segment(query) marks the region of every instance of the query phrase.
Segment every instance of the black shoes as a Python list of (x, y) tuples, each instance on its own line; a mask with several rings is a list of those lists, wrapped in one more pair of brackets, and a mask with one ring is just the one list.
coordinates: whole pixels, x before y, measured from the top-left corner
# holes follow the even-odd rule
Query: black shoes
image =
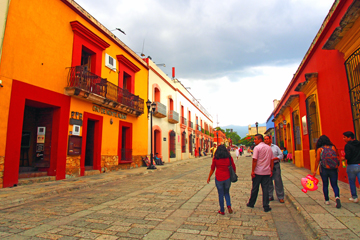
[(336, 208), (341, 208), (341, 204), (340, 199), (338, 196), (336, 199)]
[(264, 208), (264, 212), (268, 212), (272, 210), (271, 209), (269, 206), (268, 208)]
[(249, 204), (248, 202), (246, 206), (252, 208), (254, 208), (254, 206)]
[(269, 200), (270, 201), (274, 201), (274, 197), (270, 197)]

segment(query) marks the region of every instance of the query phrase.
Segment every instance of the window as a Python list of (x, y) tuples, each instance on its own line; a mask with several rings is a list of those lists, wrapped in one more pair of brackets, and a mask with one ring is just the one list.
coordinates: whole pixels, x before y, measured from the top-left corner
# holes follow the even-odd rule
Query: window
[(293, 128), (294, 140), (295, 150), (301, 150), (301, 144), (300, 121), (298, 112), (297, 110), (292, 113)]
[(111, 70), (116, 71), (116, 60), (112, 57), (106, 53), (105, 54), (105, 66), (111, 69)]
[(170, 145), (169, 147), (170, 151), (169, 156), (170, 154), (170, 158), (175, 158), (176, 156), (176, 133), (172, 130), (169, 134), (169, 145)]
[(184, 132), (186, 131), (182, 132), (182, 153), (185, 153), (186, 151), (186, 132)]
[(156, 102), (160, 102), (160, 90), (157, 88), (155, 88), (154, 91), (154, 101)]
[(316, 96), (317, 95), (313, 94), (306, 99), (307, 121), (308, 125), (308, 129), (309, 141), (310, 149), (315, 149), (316, 143), (320, 135), (318, 119), (318, 113), (316, 105)]
[(356, 139), (360, 139), (360, 48), (359, 48), (347, 59), (345, 63), (350, 94), (350, 99), (352, 111), (355, 134)]
[(131, 163), (132, 161), (132, 123), (131, 123), (120, 121), (119, 124), (119, 134), (118, 147), (118, 151), (119, 163)]
[(138, 67), (132, 62), (123, 55), (117, 55), (117, 60), (119, 64), (119, 75), (118, 86), (129, 91), (130, 93), (134, 94), (134, 89), (135, 83), (134, 85), (135, 79), (135, 75), (139, 70), (140, 72), (140, 68)]
[(173, 99), (170, 98), (169, 101), (169, 107), (170, 111), (174, 110), (173, 107), (174, 103)]

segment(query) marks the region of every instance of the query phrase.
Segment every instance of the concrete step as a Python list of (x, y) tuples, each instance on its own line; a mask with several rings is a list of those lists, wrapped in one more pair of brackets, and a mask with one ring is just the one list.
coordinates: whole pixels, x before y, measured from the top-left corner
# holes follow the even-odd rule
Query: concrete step
[(84, 176), (88, 176), (100, 174), (100, 170), (85, 170)]
[(43, 182), (54, 181), (56, 180), (56, 177), (54, 176), (39, 176), (41, 177), (24, 178), (18, 180), (18, 184), (19, 186), (22, 185), (27, 185), (35, 183), (39, 183)]
[(23, 172), (19, 173), (19, 177), (18, 177), (19, 179), (28, 178), (33, 178), (47, 176), (47, 172), (35, 172), (31, 171), (33, 172)]

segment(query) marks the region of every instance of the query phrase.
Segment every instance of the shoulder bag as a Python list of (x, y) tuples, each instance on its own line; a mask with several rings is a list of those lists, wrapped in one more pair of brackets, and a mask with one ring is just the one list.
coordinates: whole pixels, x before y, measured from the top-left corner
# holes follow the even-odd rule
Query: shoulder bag
[(238, 177), (235, 172), (232, 166), (231, 157), (229, 157), (230, 163), (229, 167), (228, 167), (230, 174), (230, 181), (233, 182), (237, 182), (238, 178)]

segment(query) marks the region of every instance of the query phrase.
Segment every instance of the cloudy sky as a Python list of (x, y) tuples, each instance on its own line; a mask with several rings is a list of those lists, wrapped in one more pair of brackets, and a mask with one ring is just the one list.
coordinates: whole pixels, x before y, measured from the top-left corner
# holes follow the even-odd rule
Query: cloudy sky
[(281, 98), (287, 86), (335, 0), (226, 0), (222, 1), (202, 0), (76, 0), (87, 11), (110, 30), (119, 28), (126, 32), (126, 36), (119, 32), (114, 32), (126, 45), (139, 54), (143, 52), (146, 56), (150, 56), (154, 62), (167, 64), (162, 70), (170, 76), (172, 67), (176, 68), (176, 77), (187, 87), (191, 88), (191, 92), (212, 115), (215, 127), (218, 118), (220, 127), (232, 124), (243, 126), (257, 122), (264, 123), (270, 115), (273, 109), (273, 100)]

